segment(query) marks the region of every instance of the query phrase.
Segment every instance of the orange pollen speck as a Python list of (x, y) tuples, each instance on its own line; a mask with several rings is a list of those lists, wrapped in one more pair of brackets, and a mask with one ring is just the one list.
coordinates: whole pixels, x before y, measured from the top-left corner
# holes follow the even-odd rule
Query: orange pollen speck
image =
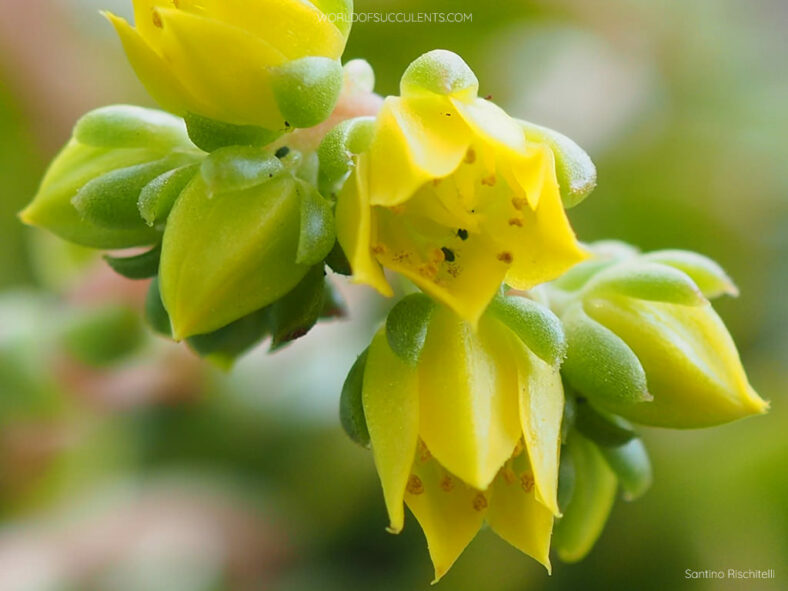
[(420, 478), (415, 475), (411, 475), (409, 478), (406, 489), (409, 494), (416, 495), (421, 495), (424, 491), (424, 487), (422, 482)]
[(395, 214), (399, 214), (403, 213), (404, 209), (404, 205), (397, 205), (389, 208), (391, 212)]
[(535, 482), (532, 474), (527, 472), (521, 475), (521, 484), (524, 491), (529, 493), (533, 490)]
[(517, 479), (516, 475), (510, 466), (507, 465), (503, 470), (502, 475), (506, 483), (510, 484), (514, 483)]
[(432, 180), (433, 187), (434, 186), (439, 186), (443, 179), (441, 178), (436, 178)]
[(497, 179), (495, 175), (491, 175), (487, 177), (486, 177), (481, 180), (481, 184), (485, 186), (489, 186), (492, 187), (496, 185)]
[(155, 27), (162, 29), (163, 27), (163, 23), (160, 15), (157, 10), (153, 10), (152, 15), (152, 21)]
[(488, 504), (487, 500), (483, 493), (478, 493), (473, 501), (473, 508), (477, 511), (481, 511), (487, 508)]
[(511, 253), (507, 252), (503, 252), (498, 255), (498, 260), (506, 264), (511, 264), (513, 261), (513, 257)]
[(454, 482), (450, 475), (446, 475), (441, 481), (440, 485), (441, 489), (446, 492), (450, 492), (454, 487)]
[(518, 456), (523, 452), (524, 446), (522, 439), (517, 442), (517, 443), (512, 453), (512, 458), (516, 458)]
[(433, 279), (438, 273), (438, 269), (432, 264), (426, 264), (419, 267), (418, 272), (424, 277), (429, 279)]
[(429, 460), (432, 456), (429, 450), (423, 441), (419, 440), (418, 446), (418, 450), (419, 458), (421, 462), (425, 462)]
[(512, 200), (512, 204), (515, 209), (519, 211), (523, 209), (527, 204), (527, 200), (523, 198), (513, 198)]
[(475, 151), (471, 148), (470, 147), (467, 151), (464, 161), (468, 164), (473, 164), (476, 160), (476, 155)]
[(372, 246), (371, 250), (373, 254), (380, 255), (385, 253), (386, 249), (384, 245), (380, 244), (375, 244), (377, 245)]
[(511, 226), (523, 227), (523, 220), (519, 218), (511, 218), (508, 223)]
[(442, 249), (434, 249), (432, 253), (432, 261), (439, 264), (445, 260), (445, 254)]

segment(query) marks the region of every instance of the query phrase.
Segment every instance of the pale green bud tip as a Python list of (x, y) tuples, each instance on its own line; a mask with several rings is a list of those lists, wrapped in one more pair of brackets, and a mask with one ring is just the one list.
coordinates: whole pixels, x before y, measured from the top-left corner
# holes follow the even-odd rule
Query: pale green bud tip
[(455, 53), (445, 50), (433, 50), (421, 56), (411, 63), (403, 75), (401, 82), (401, 91), (403, 95), (425, 91), (443, 95), (460, 95), (466, 98), (474, 98), (478, 91), (479, 83), (476, 76), (464, 60)]
[(375, 83), (375, 74), (371, 65), (365, 59), (355, 59), (346, 63), (343, 68), (344, 73), (345, 85), (354, 91), (370, 93), (374, 91)]
[(328, 118), (337, 103), (342, 88), (344, 77), (343, 69), (339, 61), (321, 57), (307, 57), (288, 62), (272, 71), (272, 85), (279, 109), (289, 127), (304, 128), (315, 126)]

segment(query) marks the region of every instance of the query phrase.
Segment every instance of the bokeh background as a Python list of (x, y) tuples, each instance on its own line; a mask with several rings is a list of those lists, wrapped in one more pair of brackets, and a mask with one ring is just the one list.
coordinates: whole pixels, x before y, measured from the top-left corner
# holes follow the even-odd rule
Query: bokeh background
[[(371, 456), (350, 442), (338, 429), (337, 404), (343, 377), (389, 304), (342, 284), (353, 305), (350, 321), (326, 325), (272, 358), (256, 350), (227, 375), (213, 370), (180, 348), (152, 337), (136, 319), (144, 287), (113, 278), (93, 255), (20, 225), (14, 214), (31, 198), (47, 163), (67, 138), (73, 121), (88, 109), (115, 102), (150, 104), (99, 9), (131, 13), (126, 0), (3, 0), (0, 24), (0, 591), (288, 591), (370, 589), (406, 591), (428, 589), (431, 571), (422, 534), (412, 518), (401, 536), (389, 536)], [(644, 0), (355, 0), (358, 12), (461, 12), (474, 15), (469, 23), (358, 24), (345, 57), (366, 57), (377, 70), (379, 93), (395, 93), (400, 72), (421, 52), (441, 46), (461, 53), (479, 74), (483, 90), (513, 114), (558, 129), (584, 145), (599, 167), (599, 189), (570, 215), (583, 241), (619, 237), (645, 249), (676, 247), (698, 250), (718, 260), (738, 282), (742, 296), (717, 306), (735, 336), (754, 385), (773, 404), (770, 415), (700, 432), (645, 431), (657, 475), (651, 492), (635, 503), (618, 502), (600, 542), (585, 561), (569, 566), (555, 560), (553, 576), (484, 530), (438, 587), (447, 591), (738, 589), (769, 591), (788, 588), (788, 432), (785, 385), (788, 381), (788, 108), (788, 4), (782, 0), (702, 0), (667, 2)], [(684, 580), (685, 569), (777, 569), (772, 581)]]

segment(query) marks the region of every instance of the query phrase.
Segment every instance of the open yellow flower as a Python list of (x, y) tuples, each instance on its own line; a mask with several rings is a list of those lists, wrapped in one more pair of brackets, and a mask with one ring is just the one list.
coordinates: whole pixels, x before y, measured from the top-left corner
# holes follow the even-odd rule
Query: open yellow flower
[(478, 82), (466, 64), (452, 52), (433, 51), (416, 60), (402, 77), (401, 96), (387, 98), (378, 116), (369, 148), (357, 157), (355, 170), (339, 194), (337, 209), (338, 236), (358, 282), (369, 284), (388, 296), (391, 292), (380, 265), (405, 275), (426, 292), (471, 322), (477, 321), (503, 281), (522, 290), (557, 277), (585, 257), (565, 216), (556, 175), (555, 155), (547, 143), (526, 140), (525, 127), (488, 100), (477, 98)]
[(129, 60), (149, 92), (164, 108), (181, 115), (192, 113), (207, 118), (240, 125), (255, 125), (277, 131), (289, 126), (306, 127), (319, 123), (329, 115), (341, 87), (341, 68), (338, 61), (344, 50), (349, 28), (353, 0), (133, 0), (135, 27), (114, 14), (106, 14), (118, 32)]
[(391, 348), (384, 329), (376, 335), (367, 355), (361, 396), (367, 428), (390, 519), (390, 532), (399, 533), (404, 523), (403, 501), (409, 506), (425, 532), (437, 580), (445, 574), (485, 521), (499, 536), (550, 568), (548, 554), (554, 515), (558, 515), (557, 492), (560, 428), (564, 401), (559, 369), (534, 355), (507, 326), (489, 314), (481, 319), (477, 331), (447, 308), (439, 306), (432, 312), (422, 353), (416, 366), (405, 362)]

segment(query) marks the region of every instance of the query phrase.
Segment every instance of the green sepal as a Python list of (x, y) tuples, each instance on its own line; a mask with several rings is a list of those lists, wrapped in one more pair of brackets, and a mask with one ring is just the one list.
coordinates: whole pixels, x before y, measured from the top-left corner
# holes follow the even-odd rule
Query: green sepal
[(586, 399), (576, 399), (576, 415), (575, 426), (578, 431), (601, 447), (617, 447), (625, 445), (637, 436), (631, 425), (625, 420), (596, 409)]
[(576, 478), (574, 463), (571, 454), (568, 453), (565, 446), (562, 446), (562, 452), (560, 456), (559, 472), (558, 477), (557, 500), (559, 509), (563, 515), (571, 502), (574, 493)]
[(567, 354), (561, 369), (562, 373), (572, 387), (581, 394), (591, 399), (603, 407), (615, 407), (622, 404), (644, 403), (653, 399), (648, 392), (646, 374), (638, 358), (626, 343), (614, 333), (588, 316), (583, 309), (582, 304), (578, 303), (571, 307), (562, 318), (567, 341)]
[(410, 64), (402, 76), (400, 86), (402, 95), (414, 94), (427, 92), (442, 95), (452, 95), (467, 98), (475, 97), (478, 92), (479, 83), (476, 76), (464, 60), (453, 52), (438, 49), (430, 51), (420, 56)]
[(271, 69), (271, 84), (278, 107), (288, 125), (298, 128), (305, 128), (315, 126), (328, 118), (336, 105), (341, 91), (344, 77), (341, 62), (325, 57), (309, 56), (287, 62), (281, 66)]
[(256, 126), (246, 125), (236, 125), (210, 119), (188, 112), (184, 118), (189, 137), (194, 144), (206, 152), (212, 152), (222, 147), (235, 146), (266, 146), (280, 137), (285, 131), (275, 131)]
[(166, 309), (163, 304), (161, 297), (158, 277), (155, 277), (150, 284), (146, 296), (144, 307), (144, 313), (146, 321), (154, 332), (163, 336), (171, 337), (172, 333), (170, 319)]
[(200, 167), (200, 163), (192, 163), (166, 172), (160, 175), (147, 184), (140, 193), (137, 205), (141, 218), (151, 227), (164, 223), (175, 202), (197, 173)]
[(487, 311), (505, 325), (535, 354), (547, 363), (553, 366), (560, 365), (566, 353), (566, 341), (561, 321), (557, 316), (546, 307), (525, 297), (507, 296), (499, 294), (493, 299)]
[(142, 346), (143, 337), (138, 314), (127, 306), (109, 305), (97, 309), (93, 308), (71, 312), (60, 336), (60, 342), (67, 353), (80, 362), (92, 366), (106, 366), (131, 355)]
[(624, 500), (633, 501), (645, 494), (653, 482), (653, 474), (650, 460), (646, 449), (641, 439), (635, 438), (624, 445), (616, 447), (601, 447), (600, 449), (608, 464), (616, 475), (622, 488)]
[(365, 368), (369, 349), (366, 349), (356, 360), (349, 372), (343, 386), (340, 401), (340, 421), (345, 432), (353, 441), (366, 448), (370, 448), (370, 438), (363, 407), (362, 397)]
[(555, 525), (552, 542), (561, 560), (565, 562), (576, 562), (584, 558), (592, 548), (604, 528), (615, 500), (617, 481), (615, 475), (594, 443), (583, 437), (576, 431), (572, 433), (565, 449), (571, 457), (574, 466), (575, 480), (572, 497), (561, 518)]
[(154, 277), (158, 274), (159, 264), (161, 253), (161, 247), (158, 245), (153, 248), (141, 254), (130, 257), (114, 257), (106, 254), (103, 258), (115, 272), (124, 277), (135, 280), (146, 279)]
[(339, 242), (337, 240), (332, 249), (326, 257), (325, 261), (332, 271), (340, 275), (349, 276), (353, 275), (350, 263)]
[(299, 180), (297, 186), (301, 201), (300, 206), (300, 231), (296, 259), (296, 263), (303, 265), (314, 265), (322, 262), (336, 244), (336, 236), (333, 209), (330, 203), (320, 195), (313, 186)]
[(618, 264), (599, 273), (584, 287), (585, 295), (602, 295), (612, 293), (638, 299), (690, 306), (701, 305), (707, 301), (694, 281), (685, 273), (670, 266), (652, 262), (633, 261)]
[(323, 195), (335, 195), (349, 174), (353, 166), (353, 157), (367, 150), (373, 138), (375, 126), (375, 117), (360, 117), (353, 119), (347, 120), (334, 127), (323, 139), (318, 150), (318, 154), (320, 165), (318, 179), (318, 187)]
[(183, 155), (173, 155), (158, 160), (119, 169), (102, 175), (85, 184), (70, 201), (76, 209), (86, 220), (97, 225), (112, 229), (122, 229), (131, 230), (145, 226), (138, 207), (138, 201), (143, 188), (155, 178), (167, 171), (183, 165), (187, 158)]
[(642, 255), (641, 260), (667, 265), (685, 273), (693, 280), (705, 297), (710, 299), (725, 295), (737, 296), (739, 292), (734, 282), (719, 264), (707, 257), (693, 252), (678, 250), (660, 250)]
[(272, 336), (271, 351), (275, 351), (295, 340), (305, 335), (314, 327), (324, 310), (325, 298), (325, 275), (322, 263), (312, 268), (298, 285), (289, 293), (274, 303), (270, 307), (271, 332)]
[(114, 105), (97, 109), (88, 113), (78, 120), (74, 128), (73, 136), (76, 141), (84, 145), (103, 148), (141, 148), (166, 151), (176, 147), (192, 146), (182, 119), (162, 111), (127, 105)]
[(210, 333), (193, 336), (187, 339), (188, 345), (202, 357), (206, 359), (221, 369), (229, 371), (240, 357), (252, 349), (270, 335), (271, 320), (268, 308), (264, 308), (248, 315), (228, 325)]
[(551, 129), (543, 127), (524, 121), (519, 121), (524, 129), (527, 140), (544, 143), (550, 147), (554, 154), (557, 179), (559, 184), (561, 197), (565, 208), (571, 208), (582, 202), (594, 189), (597, 183), (597, 173), (596, 168), (588, 154), (571, 139)]
[(219, 149), (212, 153), (203, 162), (200, 170), (210, 196), (231, 192), (242, 191), (260, 185), (272, 179), (284, 171), (284, 167), (279, 158), (256, 147), (242, 146), (232, 146)]
[(386, 320), (386, 335), (388, 343), (394, 353), (407, 364), (416, 367), (425, 345), (430, 322), (435, 306), (434, 301), (423, 293), (415, 293), (405, 297), (392, 308)]

